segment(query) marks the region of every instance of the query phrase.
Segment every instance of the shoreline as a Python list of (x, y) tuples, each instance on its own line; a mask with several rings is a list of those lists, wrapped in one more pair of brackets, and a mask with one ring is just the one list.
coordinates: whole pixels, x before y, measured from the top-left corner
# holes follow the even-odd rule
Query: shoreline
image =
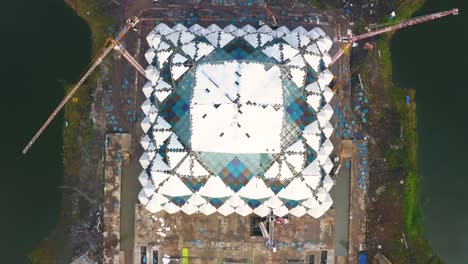
[[(399, 113), (400, 117), (400, 122), (402, 129), (403, 147), (402, 151), (406, 153), (401, 158), (403, 158), (398, 166), (403, 169), (405, 174), (403, 192), (402, 212), (404, 228), (410, 246), (408, 248), (416, 259), (426, 258), (439, 261), (434, 263), (442, 263), (438, 256), (436, 256), (430, 244), (425, 237), (423, 233), (424, 229), (420, 189), (420, 177), (417, 171), (417, 126), (416, 105), (415, 101), (416, 91), (413, 89), (396, 87), (391, 80), (391, 70), (389, 71), (382, 69), (382, 75), (387, 75), (391, 82), (385, 84), (391, 97), (390, 102)], [(382, 56), (391, 56), (390, 50), (391, 38), (380, 42), (378, 46), (382, 53), (387, 53)], [(409, 106), (404, 104), (406, 95), (410, 97), (411, 102)], [(391, 61), (390, 64), (382, 63), (391, 68)], [(387, 161), (392, 153), (386, 156)]]
[[(395, 263), (405, 262), (414, 263), (443, 263), (440, 257), (436, 255), (424, 234), (423, 217), (420, 189), (420, 178), (417, 167), (417, 126), (416, 105), (415, 101), (416, 91), (413, 89), (397, 87), (392, 81), (392, 60), (391, 47), (394, 31), (381, 37), (375, 45), (378, 53), (372, 54), (375, 66), (379, 66), (379, 70), (382, 91), (380, 91), (384, 103), (389, 105), (376, 107), (384, 113), (375, 113), (375, 119), (389, 119), (389, 126), (398, 129), (398, 137), (391, 133), (386, 137), (382, 137), (381, 141), (388, 141), (389, 145), (386, 150), (380, 149), (378, 156), (383, 159), (387, 168), (393, 175), (385, 176), (385, 180), (391, 182), (387, 186), (388, 190), (378, 198), (377, 194), (374, 199), (397, 199), (393, 203), (400, 203), (396, 207), (400, 212), (398, 214), (402, 222), (401, 239), (388, 243), (391, 254), (387, 257)], [(426, 0), (420, 0), (415, 2), (400, 1), (397, 11), (398, 16), (394, 21), (401, 21), (409, 18), (424, 6)], [(372, 83), (372, 79), (377, 77), (364, 75), (367, 83)], [(409, 104), (405, 103), (407, 95), (411, 99)], [(385, 223), (385, 228), (391, 228), (390, 223)], [(397, 180), (388, 177), (401, 177)], [(389, 22), (388, 17), (382, 22)], [(372, 224), (379, 224), (378, 219)], [(380, 120), (376, 123), (386, 123)], [(375, 191), (380, 192), (380, 186)], [(380, 245), (373, 245), (378, 248)], [(380, 203), (385, 204), (385, 200)], [(373, 249), (377, 252), (381, 250)]]
[[(97, 87), (102, 69), (105, 65), (105, 61), (89, 78), (77, 92), (74, 97), (78, 98), (77, 102), (70, 102), (64, 106), (64, 120), (68, 123), (62, 127), (62, 142), (63, 184), (80, 190), (97, 200), (101, 200), (100, 187), (102, 183), (97, 180), (101, 174), (98, 162), (92, 160), (83, 161), (82, 146), (86, 145), (93, 154), (100, 153), (104, 141), (102, 133), (94, 123), (92, 116), (93, 94)], [(83, 220), (82, 212), (75, 211), (99, 211), (99, 209), (88, 203), (74, 191), (62, 188), (62, 206), (57, 226), (53, 228), (47, 236), (30, 252), (28, 257), (31, 263), (51, 263), (58, 260), (68, 260), (76, 254), (73, 247), (74, 239), (72, 229), (88, 219)], [(112, 32), (115, 25), (112, 17), (99, 10), (98, 6), (89, 0), (64, 0), (65, 4), (75, 12), (88, 26), (91, 34), (89, 41), (91, 49), (89, 61), (91, 62)], [(87, 179), (82, 174), (95, 174), (90, 183), (84, 183)], [(64, 91), (65, 95), (73, 84), (64, 84)], [(98, 189), (90, 189), (93, 187), (88, 185), (98, 183)], [(92, 168), (87, 171), (81, 168), (91, 166)]]

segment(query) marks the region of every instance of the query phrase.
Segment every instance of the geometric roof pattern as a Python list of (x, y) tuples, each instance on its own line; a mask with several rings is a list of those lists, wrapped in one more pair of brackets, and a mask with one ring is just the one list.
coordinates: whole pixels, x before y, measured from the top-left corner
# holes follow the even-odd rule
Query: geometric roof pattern
[(334, 129), (329, 121), (334, 112), (329, 103), (334, 94), (328, 86), (334, 77), (327, 68), (331, 61), (328, 51), (332, 45), (332, 41), (319, 27), (308, 31), (301, 26), (291, 31), (284, 26), (274, 30), (265, 25), (257, 29), (249, 25), (240, 28), (230, 25), (222, 29), (214, 24), (205, 28), (195, 24), (189, 28), (181, 24), (171, 27), (160, 22), (146, 37), (150, 47), (144, 55), (149, 65), (145, 72), (149, 80), (142, 89), (146, 99), (141, 107), (145, 116), (140, 124), (145, 134), (141, 141), (144, 151), (140, 159), (143, 170), (138, 178), (143, 188), (137, 197), (153, 213), (163, 210), (169, 213), (183, 212), (187, 214), (202, 213), (207, 215), (217, 212), (223, 215), (235, 213), (245, 216), (253, 213), (264, 217), (272, 211), (278, 216), (291, 214), (299, 217), (306, 214), (318, 218), (330, 208), (333, 202), (328, 192), (334, 184), (329, 175), (334, 165), (329, 157), (334, 147), (329, 139)]

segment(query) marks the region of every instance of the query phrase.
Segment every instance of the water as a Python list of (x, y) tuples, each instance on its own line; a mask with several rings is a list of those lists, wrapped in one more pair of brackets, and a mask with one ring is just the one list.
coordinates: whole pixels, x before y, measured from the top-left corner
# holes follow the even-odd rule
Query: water
[(88, 62), (90, 54), (90, 32), (85, 22), (78, 17), (64, 4), (63, 0), (47, 0), (41, 1), (27, 0), (25, 1), (4, 1), (0, 10), (0, 47), (1, 53), (0, 60), (1, 94), (0, 98), (1, 128), (1, 138), (0, 160), (1, 164), (0, 203), (2, 210), (0, 221), (0, 249), (1, 263), (27, 263), (27, 255), (56, 225), (59, 219), (62, 197), (60, 188), (63, 178), (63, 170), (61, 156), (61, 130), (64, 122), (62, 114), (58, 117), (34, 145), (26, 157), (21, 154), (22, 149), (63, 96), (63, 82), (74, 82)]
[(465, 167), (468, 159), (468, 106), (467, 101), (468, 95), (467, 52), (468, 32), (466, 28), (468, 21), (468, 1), (445, 1), (429, 0), (426, 6), (417, 13), (426, 14), (452, 8), (458, 5), (461, 13), (458, 17), (449, 17), (444, 19), (402, 30), (394, 36), (392, 51), (394, 66), (394, 81), (401, 87), (413, 87), (417, 89), (418, 143), (419, 172), (422, 177), (422, 186), (423, 198), (427, 196), (428, 200), (424, 207), (426, 233), (436, 252), (442, 256), (446, 263), (468, 263), (468, 210), (468, 174)]

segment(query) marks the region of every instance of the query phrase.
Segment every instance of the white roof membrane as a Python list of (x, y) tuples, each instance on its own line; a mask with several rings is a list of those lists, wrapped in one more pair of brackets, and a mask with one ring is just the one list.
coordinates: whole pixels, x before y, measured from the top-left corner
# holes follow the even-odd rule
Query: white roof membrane
[(144, 169), (140, 174), (138, 178), (140, 183), (142, 186), (146, 185), (149, 180), (150, 180), (148, 175), (146, 171)]
[(153, 60), (156, 55), (155, 49), (151, 48), (145, 53), (145, 59), (147, 60), (148, 64), (152, 64)]
[(248, 24), (246, 25), (241, 29), (247, 33), (255, 33), (256, 31), (256, 29), (250, 25)]
[(278, 176), (280, 170), (279, 166), (280, 166), (278, 162), (275, 161), (270, 167), (264, 174), (264, 177), (268, 179), (275, 178)]
[(237, 37), (241, 37), (247, 34), (244, 30), (240, 29), (238, 29), (230, 33), (234, 36)]
[(253, 177), (237, 194), (240, 196), (249, 199), (254, 199), (259, 200), (266, 199), (274, 195), (273, 191), (265, 185), (264, 181), (257, 177)]
[(223, 181), (217, 176), (210, 176), (204, 186), (198, 191), (201, 196), (213, 198), (219, 198), (228, 197), (232, 195), (233, 191), (223, 183)]
[(168, 203), (163, 206), (164, 211), (165, 211), (170, 214), (173, 214), (179, 211), (180, 211), (180, 207), (171, 202)]
[(202, 28), (199, 24), (196, 24), (192, 25), (189, 29), (190, 32), (194, 33), (199, 30), (203, 28), (203, 26)]
[(252, 213), (253, 211), (244, 201), (244, 204), (242, 205), (237, 208), (236, 207), (236, 211), (239, 215), (243, 216), (246, 216)]
[(231, 214), (236, 210), (227, 204), (225, 203), (217, 209), (218, 213), (223, 214), (221, 215), (226, 216)]
[(139, 193), (138, 196), (138, 198), (141, 204), (146, 205), (148, 203), (149, 199), (149, 198), (146, 194), (143, 188)]
[[(234, 213), (244, 216), (254, 213), (265, 218), (273, 208), (273, 213), (278, 216), (292, 215), (298, 217), (308, 214), (316, 218), (321, 217), (334, 203), (328, 193), (335, 183), (328, 174), (334, 168), (330, 156), (334, 147), (329, 138), (333, 132), (333, 126), (329, 121), (335, 112), (330, 104), (334, 94), (328, 86), (334, 75), (328, 70), (322, 71), (321, 65), (328, 67), (332, 59), (328, 52), (333, 42), (319, 27), (308, 32), (301, 26), (291, 31), (283, 26), (273, 31), (267, 24), (257, 30), (249, 24), (239, 29), (231, 24), (222, 29), (216, 23), (204, 28), (196, 24), (187, 29), (186, 25), (178, 24), (171, 28), (161, 22), (146, 38), (150, 47), (144, 55), (149, 65), (145, 72), (149, 80), (142, 89), (146, 99), (140, 107), (145, 115), (140, 124), (145, 134), (139, 141), (145, 151), (139, 161), (144, 169), (138, 177), (143, 187), (138, 195), (139, 200), (152, 214), (163, 210), (170, 214), (181, 211), (189, 215), (198, 212), (208, 215), (217, 212), (224, 216)], [(204, 152), (241, 154), (275, 154), (271, 164), (267, 164), (235, 193), (218, 175), (218, 166), (197, 158)], [(313, 69), (317, 80), (304, 88), (307, 103), (315, 110), (317, 119), (302, 130), (297, 130), (297, 140), (290, 143), (284, 139), (285, 98), (292, 92), (283, 87), (291, 82), (283, 82), (286, 77), (302, 91), (309, 66)], [(240, 61), (219, 57), (203, 60), (236, 38), (242, 38), (253, 47), (272, 59), (272, 63), (259, 62), (254, 58), (248, 61)], [(185, 95), (178, 92), (189, 92), (189, 141), (186, 134), (178, 135), (181, 127), (176, 119), (165, 120), (160, 114), (167, 113), (167, 99), (174, 91), (185, 100)], [(194, 80), (190, 91), (176, 90), (176, 86), (186, 73), (193, 74)], [(185, 176), (191, 181), (195, 178), (203, 184), (200, 190), (194, 193), (186, 184)], [(315, 150), (317, 158), (305, 167), (307, 146)], [(183, 197), (187, 201), (182, 207), (169, 201), (168, 197)], [(168, 64), (172, 81), (164, 82), (161, 71)], [(275, 195), (268, 185), (280, 182), (285, 186)], [(262, 203), (253, 210), (245, 201), (250, 199), (257, 200)], [(224, 203), (216, 209), (208, 200), (216, 198)], [(283, 204), (290, 200), (300, 203), (290, 210)], [(203, 36), (209, 43), (200, 40), (194, 41), (197, 36)], [(276, 38), (284, 38), (275, 44), (267, 44)], [(168, 144), (164, 154), (159, 149), (164, 144)], [(242, 161), (249, 170), (252, 164)], [(226, 165), (224, 160), (219, 166), (223, 169)], [(322, 133), (327, 138), (322, 145)]]
[(236, 104), (221, 104), (216, 108), (212, 105), (191, 105), (192, 127), (192, 149), (198, 151), (236, 153), (279, 153), (281, 146), (281, 133), (282, 120), (284, 113), (280, 110), (276, 110), (269, 105), (265, 108), (258, 106), (246, 105), (241, 108), (243, 114), (240, 114)]
[(167, 34), (173, 31), (170, 27), (163, 23), (159, 23), (158, 26), (157, 24), (153, 30), (157, 33), (163, 34)]
[(227, 26), (223, 29), (224, 32), (231, 33), (237, 30), (238, 28), (235, 26), (231, 24)]
[(269, 33), (273, 31), (272, 28), (271, 29), (268, 25), (264, 25), (258, 29), (257, 28), (257, 32), (264, 33)]
[(289, 212), (288, 208), (287, 207), (283, 205), (284, 206), (278, 207), (280, 208), (275, 208), (273, 211), (276, 216), (281, 217), (282, 217), (288, 214)]
[(155, 186), (158, 186), (166, 180), (172, 175), (166, 172), (162, 172), (154, 170), (151, 170), (151, 174), (152, 180)]
[(268, 208), (264, 203), (262, 204), (253, 210), (253, 212), (257, 215), (261, 217), (265, 217), (270, 214), (270, 210), (272, 209)]
[(235, 208), (240, 206), (241, 204), (242, 206), (243, 201), (239, 196), (237, 193), (233, 195), (225, 202), (230, 206)]
[(302, 206), (296, 206), (296, 207), (290, 210), (289, 213), (295, 216), (296, 217), (301, 217), (306, 214), (307, 210)]
[(305, 60), (314, 71), (318, 72), (319, 70), (320, 61), (321, 57), (312, 53), (307, 53), (303, 55)]
[(272, 196), (265, 204), (269, 207), (273, 209), (279, 208), (279, 207), (283, 206), (283, 202), (278, 198), (278, 196), (274, 195), (276, 196)]
[(294, 177), (294, 175), (290, 168), (286, 162), (287, 161), (283, 160), (280, 165), (280, 171), (279, 175), (280, 175), (279, 179), (282, 181), (287, 180)]
[(211, 25), (206, 28), (206, 29), (211, 31), (213, 32), (222, 31), (222, 30), (219, 26), (215, 24), (211, 24)]
[(333, 43), (333, 42), (328, 36), (324, 36), (326, 37), (320, 38), (321, 39), (317, 40), (317, 44), (319, 48), (322, 53), (322, 54), (328, 52), (330, 49)]
[(198, 207), (188, 202), (186, 203), (181, 207), (181, 211), (188, 215), (190, 215), (196, 212), (198, 212)]
[(312, 197), (312, 193), (309, 188), (305, 185), (303, 181), (298, 178), (294, 178), (287, 186), (278, 193), (278, 197), (285, 199), (298, 201), (308, 199), (308, 198)]
[(180, 178), (174, 175), (171, 175), (164, 184), (160, 187), (159, 192), (160, 193), (167, 196), (176, 197), (183, 196), (187, 196), (192, 194), (191, 190), (184, 184)]
[(188, 200), (188, 202), (196, 206), (199, 206), (203, 204), (207, 203), (207, 202), (203, 197), (202, 198), (198, 192), (195, 192)]
[(200, 212), (206, 215), (210, 215), (217, 211), (217, 209), (209, 203), (208, 203), (204, 204), (204, 205), (200, 207)]

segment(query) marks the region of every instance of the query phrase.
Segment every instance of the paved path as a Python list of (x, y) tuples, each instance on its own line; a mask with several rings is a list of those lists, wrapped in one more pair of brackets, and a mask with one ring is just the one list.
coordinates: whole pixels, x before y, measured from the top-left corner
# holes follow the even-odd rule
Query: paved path
[(121, 189), (121, 181), (122, 163), (126, 154), (131, 146), (131, 134), (108, 134), (107, 150), (105, 159), (104, 186), (104, 255), (105, 263), (110, 263), (119, 264), (120, 248), (120, 211)]
[(120, 215), (121, 215), (121, 225), (120, 229), (121, 235), (121, 250), (125, 250), (125, 263), (132, 263), (133, 255), (134, 231), (135, 204), (137, 203), (137, 197), (140, 187), (138, 180), (138, 176), (141, 171), (141, 167), (138, 160), (138, 156), (133, 156), (130, 163), (123, 166), (122, 179), (122, 195)]
[(343, 155), (342, 157), (351, 159), (351, 167), (350, 192), (349, 235), (348, 263), (358, 263), (358, 253), (361, 245), (365, 246), (366, 220), (367, 217), (366, 212), (366, 197), (364, 191), (359, 188), (358, 179), (360, 175), (359, 169), (360, 163), (360, 157), (357, 145), (360, 141), (353, 142), (349, 140), (345, 140), (343, 143)]
[(344, 159), (342, 163), (343, 164), (342, 168), (338, 174), (335, 179), (336, 183), (331, 191), (332, 197), (334, 201), (335, 215), (335, 228), (334, 232), (335, 254), (337, 256), (348, 256), (349, 232), (350, 195), (350, 168), (346, 168), (346, 166), (344, 166), (349, 159)]

